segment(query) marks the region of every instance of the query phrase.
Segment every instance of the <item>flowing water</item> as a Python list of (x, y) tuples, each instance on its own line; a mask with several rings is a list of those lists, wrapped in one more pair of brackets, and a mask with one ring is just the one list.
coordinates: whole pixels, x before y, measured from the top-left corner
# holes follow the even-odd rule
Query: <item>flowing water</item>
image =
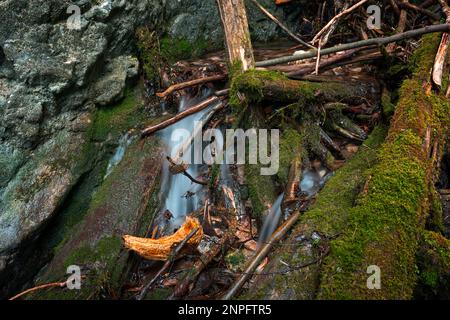
[(331, 177), (332, 173), (322, 167), (317, 170), (313, 169), (305, 169), (302, 173), (302, 179), (300, 183), (300, 191), (306, 194), (310, 198), (314, 196), (324, 185), (329, 178)]
[[(332, 176), (332, 173), (322, 166), (318, 169), (305, 169), (302, 173), (302, 179), (300, 182), (300, 192), (305, 194), (309, 198), (310, 198), (317, 194), (323, 187), (328, 179)], [(269, 211), (265, 219), (258, 241), (258, 247), (267, 242), (280, 223), (282, 212), (281, 206), (284, 195), (282, 192), (275, 201)]]
[[(181, 174), (173, 175), (169, 172), (169, 164), (166, 160), (163, 167), (162, 190), (163, 197), (162, 201), (163, 205), (162, 212), (167, 212), (167, 209), (171, 213), (172, 217), (166, 224), (165, 233), (172, 233), (184, 223), (186, 215), (201, 208), (205, 199), (204, 186), (192, 182), (185, 176)], [(177, 139), (171, 139), (176, 129), (185, 129), (192, 133), (194, 130), (195, 121), (200, 121), (204, 115), (208, 113), (213, 106), (203, 110), (183, 119), (161, 131), (159, 134), (165, 145), (165, 153), (170, 156), (177, 152), (180, 148), (190, 138), (184, 137)], [(211, 91), (206, 91), (199, 97), (194, 98), (187, 96), (182, 96), (179, 106), (179, 113), (198, 103), (211, 95)], [(189, 147), (179, 159), (186, 163), (191, 163), (194, 155), (194, 148)], [(197, 178), (201, 173), (201, 165), (195, 164), (191, 164), (187, 171), (192, 177)], [(163, 223), (168, 221), (158, 221)]]
[(258, 247), (269, 240), (271, 236), (276, 229), (280, 221), (282, 211), (281, 208), (281, 204), (285, 193), (281, 193), (276, 200), (270, 209), (268, 214), (265, 220), (262, 228), (260, 234), (258, 241)]
[(116, 166), (120, 163), (124, 156), (125, 152), (127, 148), (131, 143), (133, 139), (130, 135), (131, 134), (127, 133), (121, 137), (119, 141), (118, 147), (116, 148), (115, 152), (109, 161), (104, 179), (106, 179), (111, 173)]

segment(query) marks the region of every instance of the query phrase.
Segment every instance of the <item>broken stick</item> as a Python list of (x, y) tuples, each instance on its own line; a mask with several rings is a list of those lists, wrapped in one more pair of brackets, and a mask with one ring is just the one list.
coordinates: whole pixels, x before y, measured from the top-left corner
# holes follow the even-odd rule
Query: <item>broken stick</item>
[[(440, 89), (442, 88), (444, 68), (450, 42), (449, 37), (449, 33), (444, 33), (442, 36), (438, 51), (436, 55), (432, 73), (432, 81), (436, 87)], [(438, 0), (442, 7), (442, 9), (446, 16), (446, 23), (450, 25), (450, 6), (446, 2), (446, 0)]]
[(216, 75), (193, 80), (173, 85), (168, 88), (163, 92), (157, 93), (156, 94), (158, 97), (163, 98), (176, 91), (177, 91), (194, 86), (210, 82), (220, 81), (226, 79), (227, 75), (225, 74), (221, 74), (223, 75)]
[(213, 103), (219, 101), (219, 98), (216, 96), (212, 96), (203, 101), (196, 105), (184, 111), (179, 113), (175, 116), (154, 126), (151, 126), (143, 130), (141, 134), (141, 138), (144, 138), (177, 122), (208, 107)]
[(220, 15), (224, 32), (226, 46), (226, 50), (228, 55), (228, 61), (230, 65), (239, 66), (240, 71), (245, 71), (254, 67), (255, 62), (253, 52), (244, 0), (216, 0)]

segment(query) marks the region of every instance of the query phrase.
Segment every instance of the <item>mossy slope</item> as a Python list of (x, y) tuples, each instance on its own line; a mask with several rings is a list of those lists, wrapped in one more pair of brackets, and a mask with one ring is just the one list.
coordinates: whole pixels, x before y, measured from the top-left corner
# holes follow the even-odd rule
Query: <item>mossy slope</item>
[(81, 290), (51, 289), (38, 294), (36, 298), (81, 299), (104, 298), (110, 298), (115, 296), (120, 286), (120, 280), (125, 270), (128, 254), (121, 246), (121, 235), (126, 234), (146, 233), (141, 225), (148, 225), (149, 221), (142, 221), (146, 215), (147, 205), (153, 193), (157, 192), (162, 159), (162, 149), (157, 138), (152, 137), (143, 142), (134, 142), (127, 151), (123, 160), (118, 166), (106, 179), (95, 193), (91, 202), (86, 216), (69, 238), (63, 243), (57, 251), (55, 257), (47, 268), (40, 280), (44, 282), (66, 279), (65, 271), (68, 265), (77, 265), (82, 267), (83, 273), (86, 277), (83, 281)]
[[(429, 75), (439, 41), (439, 35), (424, 36), (421, 46), (414, 55), (415, 70), (411, 78), (405, 81), (400, 91), (400, 97), (386, 141), (378, 155), (378, 164), (373, 168), (365, 191), (350, 212), (350, 219), (344, 234), (336, 240), (331, 242), (331, 252), (324, 262), (320, 288), (318, 297), (323, 299), (411, 299), (417, 279), (415, 254), (418, 246), (418, 239), (424, 227), (429, 205), (428, 196), (430, 192), (433, 164), (429, 157), (433, 142), (441, 137), (442, 131), (448, 124), (442, 115), (449, 114), (449, 100), (429, 90)], [(381, 289), (367, 289), (367, 269), (371, 264), (381, 268)]]
[[(431, 192), (433, 163), (430, 159), (431, 147), (436, 139), (442, 138), (443, 128), (448, 128), (450, 108), (448, 99), (430, 90), (429, 78), (440, 35), (425, 36), (413, 59), (415, 72), (404, 83), (400, 91), (400, 97), (385, 143), (377, 150), (383, 136), (378, 128), (365, 143), (361, 151), (333, 176), (319, 196), (318, 201), (310, 211), (306, 212), (293, 232), (286, 246), (282, 246), (275, 254), (270, 271), (277, 271), (274, 275), (261, 277), (252, 290), (245, 297), (257, 298), (320, 299), (411, 299), (417, 282), (416, 254), (419, 239), (424, 227), (429, 205), (428, 197)], [(368, 268), (371, 264), (381, 268), (381, 289), (368, 289)], [(318, 263), (295, 271), (295, 266), (319, 259)], [(287, 269), (286, 264), (290, 265), (294, 270)], [(320, 259), (324, 252), (328, 253), (324, 258)], [(278, 274), (285, 269), (286, 274)]]

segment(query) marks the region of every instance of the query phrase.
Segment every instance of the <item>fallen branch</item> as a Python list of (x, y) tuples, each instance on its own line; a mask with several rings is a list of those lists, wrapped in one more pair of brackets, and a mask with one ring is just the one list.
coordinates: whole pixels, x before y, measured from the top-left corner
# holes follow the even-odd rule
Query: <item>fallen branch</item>
[(215, 113), (223, 108), (224, 108), (224, 104), (221, 102), (215, 106), (208, 112), (202, 116), (199, 120), (203, 125), (204, 126), (196, 126), (190, 135), (180, 147), (177, 151), (175, 157), (169, 161), (176, 164), (180, 163), (181, 159), (186, 152), (188, 151), (192, 144), (194, 139), (197, 135), (201, 134), (203, 128), (209, 121)]
[(225, 80), (227, 77), (226, 73), (221, 75), (216, 75), (208, 77), (193, 80), (173, 85), (168, 88), (163, 92), (157, 93), (156, 94), (158, 97), (163, 98), (176, 91), (177, 91), (194, 86), (210, 82)]
[[(338, 101), (353, 104), (362, 103), (365, 98), (375, 97), (374, 93), (377, 89), (376, 84), (372, 80), (368, 81), (364, 81), (347, 78), (345, 81), (332, 81), (319, 83), (307, 81), (300, 81), (288, 79), (266, 79), (263, 74), (255, 73), (253, 78), (260, 80), (260, 93), (263, 100), (280, 103), (293, 103), (307, 99), (309, 94), (313, 93), (317, 102), (333, 102)], [(244, 83), (236, 86), (236, 90), (242, 94), (246, 94), (248, 89)], [(250, 99), (256, 99), (251, 97)]]
[[(381, 46), (390, 43), (423, 35), (424, 34), (440, 32), (449, 32), (450, 28), (449, 24), (440, 24), (438, 25), (433, 25), (418, 29), (408, 31), (387, 37), (367, 39), (351, 43), (343, 44), (334, 47), (323, 49), (321, 53), (322, 55), (326, 55), (338, 52), (362, 47), (372, 45), (376, 45)], [(317, 53), (317, 50), (311, 50), (309, 51), (289, 56), (281, 57), (258, 62), (256, 64), (257, 67), (266, 67), (296, 61), (302, 60), (315, 57)]]
[(432, 12), (419, 6), (412, 4), (407, 1), (401, 1), (403, 2), (398, 2), (398, 6), (401, 8), (413, 10), (424, 14), (428, 16), (434, 20), (439, 21), (440, 17), (439, 15)]
[[(289, 77), (292, 76), (299, 76), (308, 74), (314, 71), (315, 66), (317, 62), (313, 62), (309, 63), (297, 64), (289, 65), (285, 65), (272, 67), (271, 69), (283, 72)], [(364, 49), (362, 48), (356, 49), (348, 50), (342, 53), (337, 54), (326, 58), (321, 58), (319, 67), (320, 69), (334, 64), (345, 59), (349, 58), (358, 51)]]
[[(445, 62), (447, 55), (450, 42), (449, 37), (449, 33), (444, 33), (442, 36), (438, 51), (436, 55), (432, 73), (432, 80), (435, 86), (440, 89), (442, 88), (443, 76), (445, 66)], [(446, 2), (446, 0), (439, 0), (440, 5), (441, 4), (443, 12), (446, 14), (446, 23), (450, 25), (450, 6)]]
[(190, 240), (200, 229), (199, 227), (196, 227), (187, 235), (183, 241), (179, 243), (173, 251), (171, 255), (171, 258), (166, 261), (163, 266), (153, 278), (145, 285), (140, 293), (137, 298), (137, 300), (142, 300), (146, 295), (148, 291), (151, 287), (164, 272), (168, 269), (175, 259), (179, 254), (183, 248)]
[(313, 43), (317, 42), (320, 37), (331, 27), (343, 16), (351, 12), (359, 7), (368, 1), (369, 0), (361, 0), (361, 1), (357, 3), (351, 7), (343, 11), (331, 19), (315, 36), (311, 42), (312, 43)]
[(10, 301), (15, 300), (27, 294), (35, 291), (52, 287), (58, 287), (62, 288), (66, 287), (67, 283), (68, 282), (57, 282), (53, 283), (50, 283), (34, 287), (26, 290), (16, 295), (9, 299)]
[(298, 42), (307, 47), (315, 49), (314, 45), (309, 44), (301, 39), (292, 32), (282, 23), (274, 16), (260, 4), (255, 0), (249, 0), (252, 2), (271, 20), (275, 23), (283, 30), (293, 39)]
[(143, 130), (141, 134), (141, 138), (144, 138), (152, 134), (157, 131), (161, 130), (179, 121), (208, 107), (213, 103), (219, 101), (219, 98), (216, 96), (212, 96), (203, 101), (196, 105), (184, 111), (179, 113), (175, 116), (171, 118), (156, 125), (147, 128)]
[(205, 185), (209, 184), (207, 182), (198, 180), (191, 176), (187, 171), (187, 170), (189, 166), (186, 164), (182, 162), (183, 163), (176, 163), (173, 159), (168, 156), (165, 158), (169, 161), (170, 165), (169, 171), (173, 174), (183, 174), (193, 182), (201, 185)]
[(274, 244), (282, 239), (297, 221), (300, 216), (300, 212), (296, 212), (275, 231), (270, 239), (264, 244), (260, 248), (252, 259), (247, 265), (244, 271), (238, 279), (227, 292), (222, 298), (222, 300), (229, 300), (235, 296), (240, 290), (245, 283), (253, 274), (255, 270), (261, 262), (268, 254)]

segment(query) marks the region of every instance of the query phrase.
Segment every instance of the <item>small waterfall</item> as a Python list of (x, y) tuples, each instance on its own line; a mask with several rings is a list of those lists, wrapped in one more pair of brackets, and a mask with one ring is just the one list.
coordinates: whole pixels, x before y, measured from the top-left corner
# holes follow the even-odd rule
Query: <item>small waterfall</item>
[(279, 223), (281, 216), (282, 211), (281, 208), (281, 204), (285, 193), (281, 193), (278, 197), (270, 209), (262, 228), (260, 234), (258, 241), (258, 247), (260, 247), (263, 243), (267, 242), (273, 233), (276, 229)]
[[(302, 179), (300, 183), (300, 191), (306, 194), (308, 198), (312, 197), (323, 187), (327, 180), (331, 177), (333, 173), (328, 171), (325, 167), (321, 167), (317, 169), (307, 169), (303, 171), (302, 175)], [(276, 200), (272, 206), (265, 220), (259, 236), (258, 247), (269, 240), (271, 236), (276, 229), (280, 221), (282, 214), (281, 206), (284, 195), (283, 192)]]
[(109, 161), (104, 179), (106, 179), (112, 172), (115, 167), (120, 163), (124, 156), (126, 150), (133, 140), (129, 133), (127, 133), (120, 138), (118, 147), (116, 149), (114, 154)]
[[(204, 199), (202, 192), (203, 186), (193, 183), (185, 176), (181, 174), (173, 175), (169, 173), (169, 165), (166, 160), (163, 167), (163, 175), (162, 182), (163, 208), (162, 212), (169, 211), (173, 215), (168, 226), (165, 231), (170, 234), (184, 223), (186, 215), (200, 208)], [(159, 133), (166, 147), (166, 155), (170, 155), (177, 151), (186, 142), (187, 138), (176, 141), (172, 141), (172, 135), (176, 129), (185, 129), (192, 133), (194, 129), (194, 122), (201, 120), (202, 116), (208, 112), (209, 108), (202, 110), (202, 111), (185, 118), (163, 130)], [(184, 96), (180, 99), (179, 112), (183, 111), (208, 97), (212, 92), (208, 90), (201, 95), (201, 97), (195, 98)], [(193, 148), (189, 147), (179, 159), (186, 163), (190, 163), (193, 156)], [(191, 176), (196, 177), (200, 174), (200, 165), (192, 163), (187, 171)]]
[(300, 183), (300, 191), (306, 194), (309, 198), (314, 196), (324, 185), (329, 178), (333, 175), (326, 168), (322, 167), (317, 170), (311, 169), (307, 169), (303, 171), (302, 175), (302, 179)]

